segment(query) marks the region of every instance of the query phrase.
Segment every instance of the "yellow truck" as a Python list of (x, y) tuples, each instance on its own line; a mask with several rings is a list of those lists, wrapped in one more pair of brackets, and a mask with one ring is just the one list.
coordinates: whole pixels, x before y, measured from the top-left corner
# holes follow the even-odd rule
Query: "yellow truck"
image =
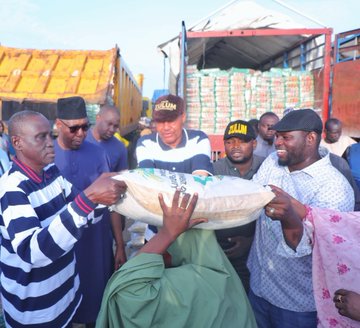
[(142, 110), (142, 89), (123, 60), (118, 47), (103, 51), (95, 50), (45, 50), (13, 48), (0, 46), (0, 118), (7, 121), (13, 113), (21, 110), (29, 109), (41, 112), (51, 121), (55, 120), (56, 110), (56, 103), (58, 98), (74, 96), (80, 96), (84, 98), (87, 104), (87, 110), (91, 123), (95, 122), (95, 117), (101, 105), (106, 103), (114, 105), (120, 110), (120, 131), (123, 136), (136, 129)]

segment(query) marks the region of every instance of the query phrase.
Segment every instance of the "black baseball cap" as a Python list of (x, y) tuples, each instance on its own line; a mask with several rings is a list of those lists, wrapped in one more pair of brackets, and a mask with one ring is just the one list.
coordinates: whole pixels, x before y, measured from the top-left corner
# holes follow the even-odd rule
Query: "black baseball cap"
[(279, 132), (298, 131), (306, 131), (310, 132), (314, 131), (318, 134), (322, 134), (323, 126), (322, 121), (320, 117), (314, 110), (310, 109), (300, 109), (291, 111), (287, 114), (277, 123), (269, 129), (275, 130)]
[(226, 140), (230, 138), (235, 137), (239, 138), (247, 142), (256, 139), (256, 135), (254, 130), (251, 124), (248, 122), (241, 120), (235, 120), (237, 121), (230, 122), (226, 128), (224, 135), (224, 140)]

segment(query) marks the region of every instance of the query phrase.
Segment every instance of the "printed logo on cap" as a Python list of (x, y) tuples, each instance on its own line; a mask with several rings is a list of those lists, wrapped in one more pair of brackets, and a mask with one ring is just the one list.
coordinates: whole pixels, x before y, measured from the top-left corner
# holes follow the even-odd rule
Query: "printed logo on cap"
[(155, 110), (158, 111), (163, 110), (176, 111), (177, 109), (177, 104), (173, 103), (168, 100), (164, 100), (159, 103), (155, 105)]
[(247, 135), (247, 133), (248, 127), (246, 125), (239, 123), (237, 123), (230, 126), (228, 132), (229, 135), (234, 134), (242, 134)]

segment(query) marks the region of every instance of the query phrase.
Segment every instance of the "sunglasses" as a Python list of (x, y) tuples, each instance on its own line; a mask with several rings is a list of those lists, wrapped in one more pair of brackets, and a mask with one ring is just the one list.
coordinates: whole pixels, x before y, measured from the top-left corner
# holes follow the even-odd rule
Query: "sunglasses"
[(65, 126), (69, 128), (70, 133), (74, 134), (78, 132), (81, 128), (83, 132), (84, 132), (88, 131), (91, 125), (88, 123), (81, 125), (75, 125), (71, 126), (67, 125), (64, 121), (59, 119)]

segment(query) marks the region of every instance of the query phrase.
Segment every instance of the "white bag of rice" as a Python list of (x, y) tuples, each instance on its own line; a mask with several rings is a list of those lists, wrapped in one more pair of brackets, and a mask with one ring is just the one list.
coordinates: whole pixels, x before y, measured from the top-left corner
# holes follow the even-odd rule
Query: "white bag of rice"
[(221, 229), (244, 225), (253, 221), (258, 218), (262, 209), (275, 195), (264, 187), (251, 181), (235, 177), (225, 176), (197, 176), (189, 174), (171, 172), (163, 169), (138, 169), (121, 172), (113, 178), (127, 182), (127, 191), (124, 197), (111, 208), (121, 214), (146, 223), (158, 226), (162, 226), (162, 212), (157, 195), (162, 192), (166, 204), (170, 207), (176, 188), (180, 188), (181, 192), (191, 194), (198, 193), (199, 197), (192, 218), (207, 218), (209, 222), (200, 224), (196, 228), (211, 229)]

